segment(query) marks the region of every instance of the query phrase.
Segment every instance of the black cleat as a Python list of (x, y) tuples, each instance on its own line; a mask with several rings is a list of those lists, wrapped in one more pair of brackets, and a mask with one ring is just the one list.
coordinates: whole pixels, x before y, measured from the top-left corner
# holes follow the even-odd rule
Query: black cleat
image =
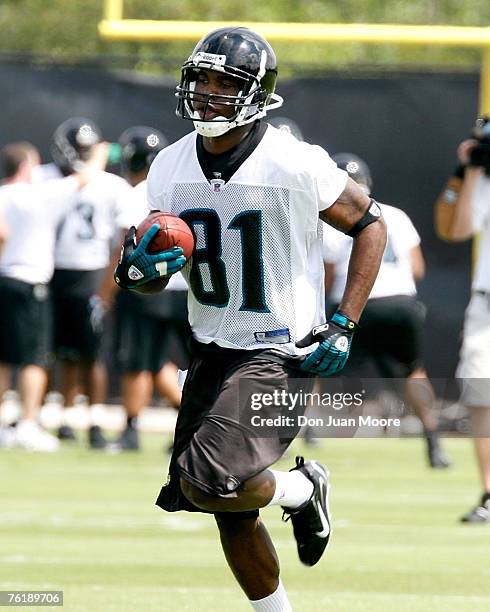
[(429, 463), (431, 468), (440, 469), (444, 469), (449, 468), (451, 464), (449, 460), (439, 445), (439, 441), (437, 437), (433, 436), (427, 436), (427, 447), (428, 457)]
[(133, 451), (139, 451), (140, 447), (139, 434), (137, 429), (133, 427), (127, 427), (122, 433), (120, 437), (114, 442), (108, 445), (107, 450), (112, 452)]
[(461, 522), (468, 523), (490, 523), (490, 499), (488, 496), (484, 496), (481, 500), (480, 504), (471, 510), (460, 519)]
[(328, 501), (329, 491), (328, 472), (324, 466), (315, 461), (309, 461), (305, 463), (303, 457), (296, 457), (296, 466), (291, 470), (300, 470), (314, 485), (312, 497), (298, 508), (293, 509), (284, 507), (283, 521), (292, 520), (294, 534), (297, 544), (298, 554), (301, 562), (308, 566), (313, 566), (320, 560), (329, 542), (332, 530), (331, 523), (331, 518)]
[(76, 440), (76, 437), (74, 432), (72, 428), (68, 425), (62, 425), (58, 428), (57, 435), (58, 439), (61, 440), (65, 440), (72, 441)]
[(98, 450), (105, 449), (107, 445), (107, 441), (101, 430), (100, 426), (96, 425), (89, 428), (89, 444), (90, 448)]

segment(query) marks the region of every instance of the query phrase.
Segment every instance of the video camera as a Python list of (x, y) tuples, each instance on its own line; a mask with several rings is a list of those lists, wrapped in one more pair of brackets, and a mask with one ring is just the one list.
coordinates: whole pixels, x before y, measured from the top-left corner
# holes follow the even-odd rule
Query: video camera
[(478, 140), (478, 145), (473, 148), (470, 153), (470, 158), (469, 165), (474, 166), (483, 167), (486, 175), (490, 177), (490, 116), (487, 115), (477, 119), (475, 126), (472, 132), (472, 137)]

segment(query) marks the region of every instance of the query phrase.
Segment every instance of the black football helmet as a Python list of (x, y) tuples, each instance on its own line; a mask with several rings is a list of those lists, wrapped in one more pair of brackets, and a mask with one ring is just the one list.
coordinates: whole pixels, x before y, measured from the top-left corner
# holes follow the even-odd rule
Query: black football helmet
[(269, 123), (278, 129), (289, 133), (294, 136), (297, 140), (304, 141), (304, 138), (301, 130), (297, 124), (292, 120), (286, 117), (279, 116), (268, 119), (268, 123)]
[(336, 163), (338, 167), (348, 172), (349, 177), (359, 184), (368, 195), (371, 193), (373, 183), (369, 167), (363, 160), (354, 154), (350, 153), (339, 153), (331, 156)]
[(149, 168), (156, 155), (169, 143), (161, 132), (153, 128), (145, 126), (134, 126), (125, 130), (120, 136), (118, 141), (121, 148), (121, 169), (123, 174), (136, 173)]
[[(196, 46), (191, 55), (182, 67), (181, 80), (176, 92), (178, 100), (176, 114), (182, 118), (192, 120), (197, 131), (202, 135), (210, 137), (217, 137), (236, 127), (247, 124), (265, 115), (267, 111), (282, 105), (282, 98), (275, 93), (277, 74), (276, 58), (273, 49), (263, 37), (245, 27), (225, 27), (213, 31), (204, 37)], [(237, 95), (196, 94), (195, 90), (196, 82), (200, 70), (210, 70), (226, 74), (239, 82), (239, 91)], [(203, 120), (192, 104), (196, 101), (207, 105), (215, 102), (220, 105), (229, 105), (235, 108), (234, 114), (229, 118), (221, 116)]]
[(78, 171), (89, 156), (91, 148), (102, 140), (101, 129), (93, 122), (87, 118), (69, 118), (58, 126), (53, 135), (53, 141), (51, 147), (51, 154), (55, 163), (64, 173)]

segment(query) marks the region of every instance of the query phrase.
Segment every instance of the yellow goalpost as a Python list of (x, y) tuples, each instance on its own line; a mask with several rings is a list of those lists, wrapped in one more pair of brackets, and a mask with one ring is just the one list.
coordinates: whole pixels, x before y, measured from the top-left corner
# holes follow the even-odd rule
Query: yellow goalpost
[(123, 15), (124, 11), (124, 0), (104, 0), (104, 15), (98, 27), (100, 37), (112, 41), (139, 41), (152, 42), (178, 40), (197, 40), (212, 29), (228, 25), (244, 25), (258, 32), (271, 41), (276, 40), (310, 42), (359, 42), (373, 44), (384, 44), (468, 47), (475, 47), (482, 49), (482, 58), (480, 82), (479, 113), (490, 113), (490, 27), (424, 26), (376, 24), (337, 24), (245, 22), (238, 23), (228, 22), (186, 21), (125, 19)]

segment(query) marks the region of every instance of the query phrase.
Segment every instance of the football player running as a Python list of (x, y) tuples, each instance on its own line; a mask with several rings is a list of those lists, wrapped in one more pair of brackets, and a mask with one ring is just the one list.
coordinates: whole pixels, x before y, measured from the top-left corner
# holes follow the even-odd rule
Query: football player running
[[(163, 150), (154, 161), (148, 177), (149, 208), (176, 213), (194, 229), (197, 247), (187, 266), (180, 248), (153, 255), (136, 246), (131, 229), (115, 276), (119, 285), (136, 287), (180, 267), (189, 283), (189, 318), (193, 334), (192, 345), (193, 358), (183, 391), (167, 485), (161, 491), (156, 504), (167, 511), (204, 511), (215, 515), (225, 556), (234, 575), (255, 610), (287, 611), (292, 609), (280, 578), (278, 557), (258, 511), (269, 505), (280, 505), (292, 523), (301, 561), (310, 567), (319, 561), (330, 539), (331, 523), (328, 502), (328, 472), (320, 463), (299, 458), (289, 473), (269, 469), (284, 453), (297, 431), (288, 437), (255, 435), (239, 415), (249, 406), (250, 393), (240, 393), (240, 381), (250, 380), (254, 394), (275, 389), (292, 393), (311, 390), (315, 375), (328, 376), (340, 371), (346, 361), (352, 336), (378, 271), (386, 239), (386, 229), (378, 207), (320, 147), (307, 144), (261, 120), (269, 110), (280, 107), (282, 100), (275, 92), (277, 68), (274, 50), (261, 36), (241, 26), (216, 29), (201, 40), (183, 66), (177, 93), (177, 115), (193, 122), (196, 130)], [(354, 237), (348, 282), (338, 311), (323, 325), (324, 303), (321, 220)], [(136, 259), (144, 264), (144, 277), (134, 282), (127, 274)], [(273, 417), (279, 415), (283, 406), (269, 406), (261, 412)]]
[[(105, 448), (106, 442), (98, 422), (100, 407), (106, 400), (106, 370), (101, 353), (104, 330), (104, 315), (107, 308), (99, 291), (106, 269), (110, 263), (111, 243), (113, 239), (119, 240), (124, 233), (124, 210), (122, 206), (123, 198), (131, 190), (124, 179), (101, 169), (82, 190), (70, 198), (71, 205), (58, 227), (55, 254), (55, 269), (51, 284), (53, 299), (55, 328), (54, 333), (55, 352), (62, 365), (62, 393), (66, 407), (72, 406), (76, 396), (81, 390), (87, 395), (91, 406), (90, 425), (88, 434), (90, 448)], [(80, 167), (93, 148), (101, 139), (100, 129), (93, 121), (82, 117), (74, 117), (66, 120), (55, 129), (51, 151), (55, 164), (42, 168), (47, 173), (70, 176)], [(65, 418), (57, 433), (60, 439), (74, 439), (74, 433)]]

